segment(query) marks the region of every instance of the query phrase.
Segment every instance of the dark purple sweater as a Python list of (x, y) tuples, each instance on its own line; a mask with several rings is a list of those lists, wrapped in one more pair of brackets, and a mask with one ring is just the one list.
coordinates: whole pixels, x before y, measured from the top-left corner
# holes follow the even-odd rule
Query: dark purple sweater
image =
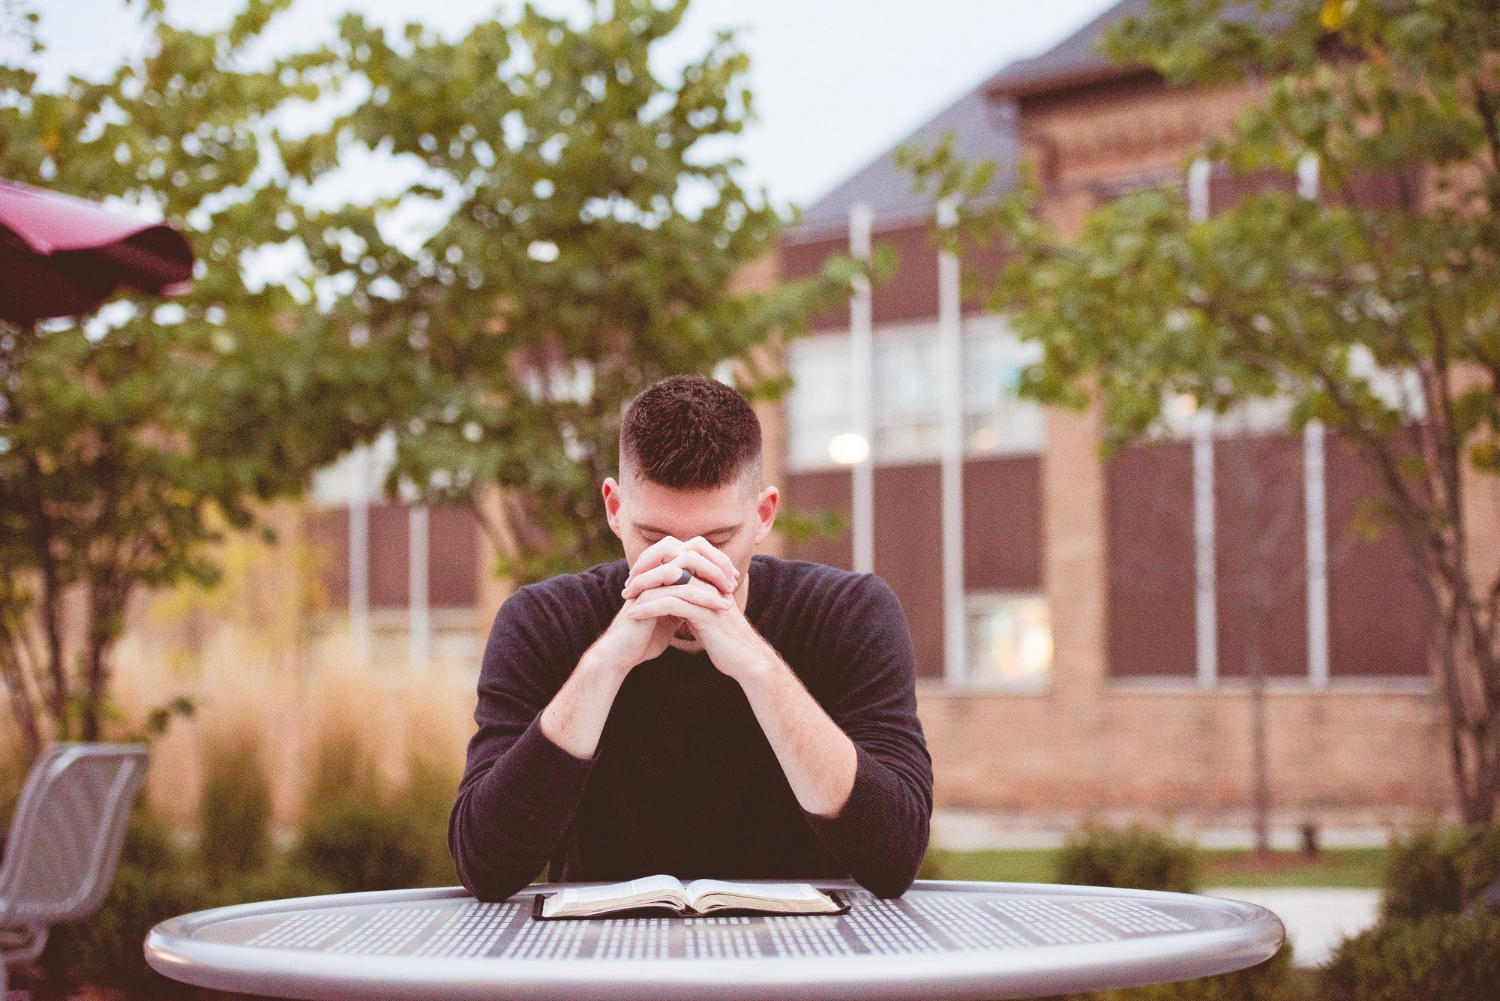
[(537, 718), (620, 608), (628, 569), (624, 559), (521, 588), (500, 609), (489, 637), (478, 686), (477, 732), (469, 745), (466, 768), (450, 818), (449, 844), (463, 884), (482, 900), (502, 900), (523, 887), (550, 863), (552, 880), (617, 881), (665, 872), (683, 878), (851, 878), (880, 896), (898, 896), (910, 886), (927, 846), (932, 802), (932, 768), (916, 712), (912, 647), (899, 600), (881, 579), (816, 564), (757, 556), (752, 561), (747, 617), (857, 747), (857, 772), (850, 798), (836, 819), (821, 818), (802, 811), (740, 687), (702, 655), (671, 650), (631, 670), (613, 704), (593, 759), (575, 759), (543, 735)]

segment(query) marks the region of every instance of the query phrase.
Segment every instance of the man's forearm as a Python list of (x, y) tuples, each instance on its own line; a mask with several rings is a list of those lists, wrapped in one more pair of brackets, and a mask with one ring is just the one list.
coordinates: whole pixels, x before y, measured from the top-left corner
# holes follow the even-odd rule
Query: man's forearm
[(589, 759), (593, 757), (614, 700), (630, 668), (622, 668), (601, 652), (597, 644), (584, 653), (577, 667), (541, 714), (539, 723), (543, 733), (550, 741), (576, 758)]
[(855, 782), (857, 755), (853, 742), (826, 713), (782, 659), (768, 646), (765, 666), (742, 677), (739, 681), (802, 809), (821, 817), (837, 817), (848, 799)]
[(482, 899), (504, 899), (526, 884), (549, 859), (575, 812), (606, 719), (629, 667), (620, 668), (595, 648), (586, 651), (562, 687), (527, 730), (475, 782), (460, 789), (450, 821), (449, 844), (463, 884)]

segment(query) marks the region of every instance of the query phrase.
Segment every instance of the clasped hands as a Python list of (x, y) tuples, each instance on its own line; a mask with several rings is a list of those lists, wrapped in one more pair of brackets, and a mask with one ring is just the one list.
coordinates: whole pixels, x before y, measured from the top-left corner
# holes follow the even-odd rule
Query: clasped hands
[[(626, 669), (660, 655), (674, 638), (697, 640), (718, 670), (742, 683), (777, 661), (773, 650), (746, 619), (734, 596), (742, 584), (740, 573), (724, 553), (699, 536), (685, 542), (669, 536), (649, 546), (635, 561), (623, 591), (624, 605), (600, 641)], [(685, 569), (693, 576), (679, 584)]]

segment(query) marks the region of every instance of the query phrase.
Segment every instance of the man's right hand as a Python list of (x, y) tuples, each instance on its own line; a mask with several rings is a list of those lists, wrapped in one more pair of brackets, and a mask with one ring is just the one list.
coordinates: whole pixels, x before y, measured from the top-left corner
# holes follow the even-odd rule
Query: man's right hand
[[(707, 608), (726, 609), (734, 602), (733, 591), (738, 585), (738, 575), (729, 559), (701, 538), (684, 543), (667, 536), (644, 551), (633, 566), (623, 609), (581, 658), (579, 664), (541, 714), (539, 724), (543, 733), (551, 742), (578, 759), (592, 758), (617, 691), (632, 668), (665, 652), (681, 620), (667, 616), (636, 620), (627, 614), (641, 594), (672, 594)], [(681, 585), (666, 583), (680, 578), (683, 568), (693, 572), (695, 578)]]
[[(653, 659), (664, 652), (682, 621), (671, 616), (636, 621), (627, 614), (643, 593), (674, 595), (705, 608), (725, 610), (735, 601), (732, 596), (738, 585), (739, 573), (724, 554), (700, 538), (683, 542), (668, 536), (648, 547), (635, 561), (623, 593), (626, 599), (622, 609), (589, 651), (624, 673), (644, 661)], [(681, 585), (675, 584), (685, 568), (694, 578)]]

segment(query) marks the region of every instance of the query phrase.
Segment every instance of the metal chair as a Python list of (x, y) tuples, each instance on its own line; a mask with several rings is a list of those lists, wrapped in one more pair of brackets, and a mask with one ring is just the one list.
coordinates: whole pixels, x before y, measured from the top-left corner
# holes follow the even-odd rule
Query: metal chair
[(4, 998), (9, 964), (35, 959), (43, 951), (51, 925), (84, 919), (101, 905), (110, 888), (124, 838), (129, 811), (146, 772), (147, 748), (143, 744), (56, 743), (48, 746), (33, 764), (17, 805), (0, 868), (0, 998)]

